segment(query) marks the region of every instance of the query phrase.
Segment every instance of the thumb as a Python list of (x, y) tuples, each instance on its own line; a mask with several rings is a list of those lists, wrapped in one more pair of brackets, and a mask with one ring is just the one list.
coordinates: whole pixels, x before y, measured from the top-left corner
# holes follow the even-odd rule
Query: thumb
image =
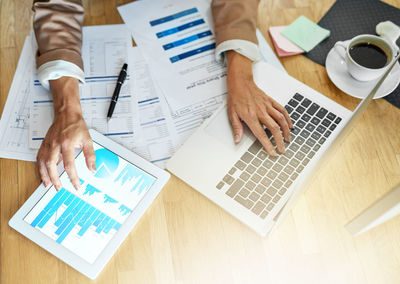
[(232, 126), (234, 139), (235, 143), (239, 143), (242, 139), (243, 135), (243, 126), (241, 121), (239, 117), (235, 111), (231, 111), (229, 115), (229, 118)]

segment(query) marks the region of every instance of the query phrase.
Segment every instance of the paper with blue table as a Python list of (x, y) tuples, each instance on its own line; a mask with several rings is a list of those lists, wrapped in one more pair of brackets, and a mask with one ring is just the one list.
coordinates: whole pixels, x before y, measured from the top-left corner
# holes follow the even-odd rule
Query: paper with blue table
[(156, 178), (133, 165), (114, 153), (94, 142), (97, 171), (93, 173), (87, 169), (83, 153), (82, 151), (76, 158), (76, 165), (81, 181), (81, 188), (77, 191), (70, 182), (65, 171), (60, 177), (63, 187), (58, 193), (54, 187), (50, 188), (23, 220), (74, 253), (90, 263), (94, 262), (118, 230), (155, 182)]

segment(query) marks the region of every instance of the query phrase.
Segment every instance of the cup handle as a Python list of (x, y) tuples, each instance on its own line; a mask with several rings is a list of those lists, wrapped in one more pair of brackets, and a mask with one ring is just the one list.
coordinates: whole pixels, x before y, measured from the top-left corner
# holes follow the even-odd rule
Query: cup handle
[(339, 41), (335, 43), (334, 48), (334, 49), (343, 60), (346, 60), (346, 51), (347, 47), (346, 45), (343, 41)]

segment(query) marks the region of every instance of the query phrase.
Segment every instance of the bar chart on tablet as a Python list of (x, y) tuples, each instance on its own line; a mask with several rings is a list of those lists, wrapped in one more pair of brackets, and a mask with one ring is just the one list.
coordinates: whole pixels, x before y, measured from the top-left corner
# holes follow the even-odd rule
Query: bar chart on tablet
[(80, 179), (81, 186), (78, 191), (73, 188), (66, 173), (62, 174), (60, 178), (63, 185), (62, 189), (57, 192), (53, 187), (48, 191), (25, 218), (29, 224), (72, 251), (87, 261), (93, 263), (97, 257), (122, 225), (155, 181), (154, 177), (117, 156), (117, 155), (95, 144), (96, 164), (96, 172), (90, 172), (86, 167), (84, 157), (82, 153), (76, 158), (76, 164)]

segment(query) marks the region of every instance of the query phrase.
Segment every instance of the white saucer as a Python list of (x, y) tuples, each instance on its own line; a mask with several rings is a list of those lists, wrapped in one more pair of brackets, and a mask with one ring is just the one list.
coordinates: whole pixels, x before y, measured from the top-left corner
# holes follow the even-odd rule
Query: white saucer
[[(326, 64), (325, 64), (328, 75), (331, 81), (341, 90), (347, 94), (359, 98), (365, 98), (377, 83), (379, 78), (375, 80), (371, 81), (364, 82), (356, 80), (348, 73), (345, 61), (340, 57), (333, 47), (329, 52), (326, 59)], [(385, 96), (389, 94), (396, 89), (399, 84), (400, 80), (400, 65), (398, 61), (388, 76), (379, 89), (374, 98), (377, 99)]]

